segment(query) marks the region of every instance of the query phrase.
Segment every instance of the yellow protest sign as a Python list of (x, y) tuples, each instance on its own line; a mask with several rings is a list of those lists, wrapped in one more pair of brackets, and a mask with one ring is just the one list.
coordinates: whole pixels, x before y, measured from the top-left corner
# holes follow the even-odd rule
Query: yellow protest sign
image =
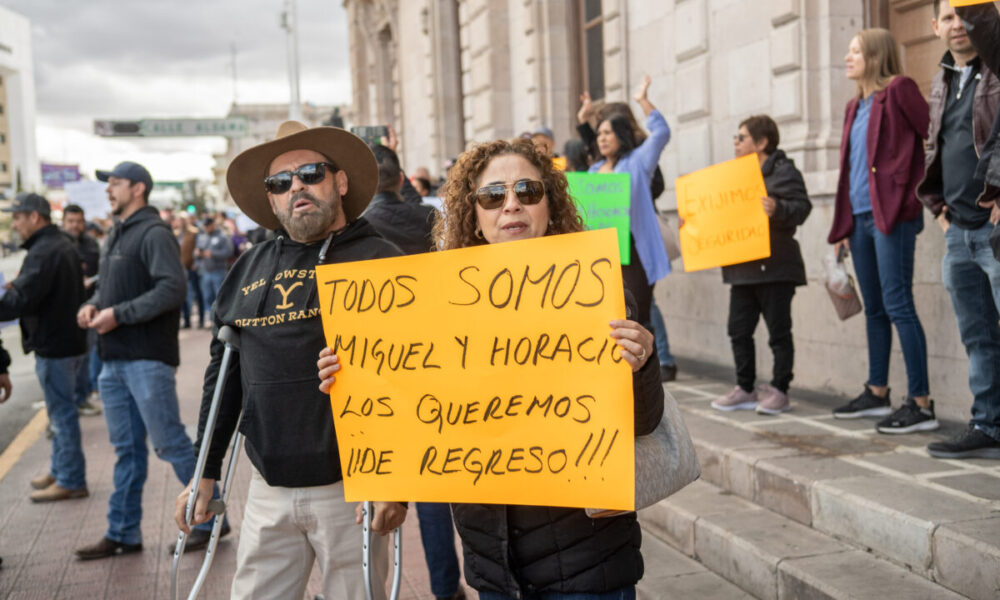
[(746, 262), (770, 256), (769, 220), (763, 209), (762, 200), (767, 194), (757, 156), (753, 154), (712, 166), (676, 179), (676, 189), (678, 212), (684, 223), (680, 230), (681, 251), (686, 272)]
[(949, 0), (952, 7), (956, 7), (969, 6), (980, 4), (985, 4), (993, 2), (993, 0)]
[(365, 500), (494, 503), (630, 509), (634, 506), (634, 443), (631, 371), (610, 335), (609, 321), (625, 317), (624, 297), (615, 231), (608, 229), (396, 258), (318, 266), (316, 276), (325, 336), (343, 365), (330, 392), (347, 501)]

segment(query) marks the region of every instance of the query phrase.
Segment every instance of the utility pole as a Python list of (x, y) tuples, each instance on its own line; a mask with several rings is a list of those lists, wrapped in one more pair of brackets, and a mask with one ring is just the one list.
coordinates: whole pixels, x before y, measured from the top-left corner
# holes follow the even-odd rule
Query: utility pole
[(296, 0), (284, 0), (284, 11), (282, 15), (281, 26), (287, 33), (290, 92), (289, 119), (302, 121), (301, 103), (299, 93), (298, 40)]
[(237, 51), (235, 41), (231, 45), (231, 58), (233, 95), (232, 105), (236, 106), (238, 102), (237, 81), (238, 81), (237, 74)]

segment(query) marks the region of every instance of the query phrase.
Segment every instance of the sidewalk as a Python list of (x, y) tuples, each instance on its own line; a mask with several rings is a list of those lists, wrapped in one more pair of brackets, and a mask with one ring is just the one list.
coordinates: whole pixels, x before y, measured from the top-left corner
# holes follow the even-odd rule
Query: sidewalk
[[(72, 550), (101, 540), (106, 527), (106, 513), (115, 459), (103, 417), (81, 417), (81, 424), (90, 496), (85, 499), (33, 505), (28, 499), (30, 479), (46, 471), (51, 447), (44, 435), (44, 414), (34, 419), (10, 447), (27, 445), (22, 454), (5, 475), (0, 470), (0, 557), (4, 558), (0, 574), (0, 599), (98, 599), (128, 600), (168, 599), (170, 594), (170, 569), (172, 556), (166, 548), (176, 540), (177, 530), (173, 522), (173, 501), (182, 488), (168, 463), (158, 459), (150, 448), (149, 473), (143, 496), (143, 551), (136, 554), (88, 562), (76, 561)], [(209, 330), (182, 330), (180, 336), (182, 363), (176, 376), (182, 419), (194, 439), (204, 369), (208, 358)], [(201, 597), (207, 599), (228, 598), (249, 476), (248, 463), (244, 454), (240, 460), (229, 513), (234, 532), (222, 540)], [(404, 571), (400, 599), (432, 600), (417, 523), (413, 513), (404, 526)], [(205, 555), (199, 552), (182, 558), (179, 588), (185, 597)], [(321, 591), (315, 568), (306, 592), (309, 599)], [(470, 600), (477, 596), (469, 590)]]

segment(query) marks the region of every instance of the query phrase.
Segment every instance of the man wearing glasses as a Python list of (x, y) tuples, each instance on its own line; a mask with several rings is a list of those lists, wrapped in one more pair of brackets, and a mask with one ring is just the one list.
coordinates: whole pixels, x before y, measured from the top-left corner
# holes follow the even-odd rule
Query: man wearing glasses
[[(360, 216), (375, 193), (379, 171), (371, 151), (359, 137), (334, 127), (308, 128), (292, 120), (281, 124), (275, 139), (244, 151), (231, 162), (226, 176), (231, 195), (245, 214), (263, 227), (278, 231), (275, 239), (255, 245), (234, 264), (219, 290), (213, 315), (214, 327), (230, 326), (240, 333), (240, 353), (231, 360), (203, 479), (199, 482), (194, 523), (206, 522), (211, 516), (206, 507), (214, 483), (220, 478), (225, 451), (237, 425), (246, 438), (246, 451), (253, 468), (241, 531), (231, 597), (302, 598), (314, 560), (319, 562), (325, 598), (364, 598), (361, 531), (356, 527), (356, 509), (344, 501), (343, 483), (329, 397), (316, 388), (316, 357), (325, 344), (315, 280), (315, 265), (397, 256), (400, 252)], [(197, 448), (201, 443), (224, 348), (217, 338), (210, 346), (211, 360), (206, 372)], [(384, 600), (388, 558), (386, 538), (376, 537), (372, 545), (373, 597)], [(405, 519), (406, 509), (402, 504), (374, 502), (372, 529), (382, 534), (392, 530)], [(177, 497), (175, 517), (180, 528), (187, 531), (184, 513), (190, 486)]]

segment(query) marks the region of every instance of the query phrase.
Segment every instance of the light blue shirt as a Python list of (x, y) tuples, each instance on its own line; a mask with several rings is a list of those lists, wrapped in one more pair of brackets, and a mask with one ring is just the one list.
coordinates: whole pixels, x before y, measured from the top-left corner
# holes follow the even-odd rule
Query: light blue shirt
[(860, 99), (850, 133), (850, 154), (849, 158), (850, 170), (850, 200), (852, 207), (852, 214), (857, 215), (872, 211), (869, 183), (869, 170), (867, 146), (867, 136), (869, 120), (873, 97), (869, 95), (868, 99)]
[[(660, 157), (670, 138), (670, 129), (665, 119), (659, 111), (653, 110), (646, 120), (646, 127), (650, 134), (642, 144), (618, 160), (614, 168), (614, 173), (628, 173), (630, 177), (631, 199), (629, 214), (630, 218), (630, 230), (640, 259), (643, 265), (650, 286), (671, 272), (671, 268), (662, 237), (650, 189), (651, 181)], [(590, 166), (589, 173), (597, 172), (606, 161), (602, 160)]]

